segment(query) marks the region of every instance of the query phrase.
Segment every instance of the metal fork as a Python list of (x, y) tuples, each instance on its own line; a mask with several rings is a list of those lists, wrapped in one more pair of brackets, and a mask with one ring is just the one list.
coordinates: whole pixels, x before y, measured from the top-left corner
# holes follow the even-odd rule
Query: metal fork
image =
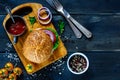
[(75, 25), (87, 38), (91, 38), (92, 37), (92, 33), (87, 29), (80, 24), (73, 18), (71, 16), (64, 8), (63, 10), (63, 7), (59, 1), (57, 0), (46, 0), (50, 5), (63, 15), (64, 17)]
[[(71, 19), (66, 18), (68, 17), (63, 15), (65, 17), (73, 31), (76, 37), (77, 38), (81, 38), (82, 36), (82, 34), (75, 26), (70, 20)], [(50, 0), (46, 0), (55, 10), (56, 8), (56, 7), (52, 1)]]

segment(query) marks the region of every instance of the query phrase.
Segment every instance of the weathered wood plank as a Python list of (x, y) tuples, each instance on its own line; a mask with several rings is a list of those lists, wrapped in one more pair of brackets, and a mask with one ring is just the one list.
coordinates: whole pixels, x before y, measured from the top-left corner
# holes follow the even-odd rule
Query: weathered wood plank
[[(62, 33), (61, 38), (65, 45), (69, 53), (70, 52), (81, 51), (85, 51), (104, 50), (109, 51), (109, 50), (111, 51), (116, 50), (120, 50), (120, 42), (119, 44), (120, 38), (120, 23), (119, 25), (120, 17), (118, 16), (107, 16), (91, 15), (86, 15), (88, 16), (80, 15), (73, 15), (73, 17), (77, 20), (83, 25), (90, 30), (93, 34), (93, 38), (89, 39), (88, 39), (83, 36), (82, 39), (76, 39), (70, 27), (69, 26), (69, 25), (64, 18), (58, 15), (55, 15), (53, 19), (53, 21), (52, 21), (56, 28), (59, 33), (59, 30), (58, 25), (57, 25), (59, 20), (64, 20), (65, 24), (65, 30), (63, 34)], [(6, 47), (6, 44), (7, 42), (10, 43), (6, 34), (2, 26), (2, 23), (0, 23), (1, 24), (0, 31), (1, 31), (0, 36), (0, 45), (3, 45), (1, 46), (0, 47), (0, 51), (4, 51)], [(4, 18), (4, 14), (3, 17), (1, 14), (0, 19), (1, 17), (0, 21), (2, 22)], [(10, 48), (10, 51), (14, 51), (13, 47), (11, 50)]]
[[(120, 1), (118, 0), (68, 0), (59, 0), (70, 14), (83, 25), (90, 30), (93, 34), (93, 38), (89, 40), (84, 37), (81, 38), (83, 39), (76, 39), (72, 31), (69, 27), (68, 23), (52, 8), (50, 6), (45, 0), (1, 0), (0, 3), (0, 68), (4, 67), (4, 64), (9, 61), (13, 62), (13, 63), (22, 68), (23, 72), (23, 74), (17, 79), (20, 80), (67, 80), (65, 79), (72, 80), (81, 80), (79, 79), (86, 80), (119, 80), (120, 78), (120, 41), (120, 14)], [(50, 9), (53, 14), (53, 23), (55, 26), (58, 32), (59, 32), (58, 26), (57, 24), (60, 19), (64, 20), (65, 22), (65, 30), (63, 34), (61, 36), (62, 41), (64, 42), (69, 54), (64, 58), (63, 59), (52, 64), (32, 75), (28, 75), (25, 70), (17, 55), (17, 54), (11, 44), (5, 31), (2, 26), (2, 23), (4, 18), (6, 14), (6, 12), (1, 4), (11, 6), (9, 7), (13, 8), (18, 5), (27, 2), (37, 2), (42, 4)], [(90, 62), (90, 66), (88, 70), (85, 74), (81, 75), (75, 75), (71, 74), (67, 68), (66, 63), (68, 56), (74, 52), (78, 52), (76, 51), (81, 51), (87, 55), (85, 56), (88, 56)], [(9, 56), (13, 56), (12, 58)], [(110, 15), (108, 16), (105, 15)], [(108, 52), (105, 51), (110, 51)]]
[[(120, 2), (119, 0), (95, 0), (97, 1), (93, 0), (69, 0), (71, 1), (65, 0), (59, 0), (67, 10), (68, 11), (72, 14), (87, 14), (102, 13), (120, 13), (120, 8), (119, 10), (120, 4), (119, 6)], [(10, 8), (14, 8), (14, 7), (27, 2), (35, 2), (43, 4), (43, 6), (45, 6), (49, 8), (51, 8), (49, 9), (53, 11), (51, 12), (55, 12), (49, 5), (45, 0), (44, 1), (42, 0), (16, 0), (18, 1), (14, 0), (1, 0), (0, 3), (0, 10), (0, 14), (6, 14), (6, 13), (3, 6), (1, 6), (2, 5), (6, 5), (12, 7)]]
[(1, 53), (0, 56), (0, 63), (3, 63), (1, 64), (0, 64), (0, 68), (4, 67), (4, 64), (9, 61), (13, 63), (13, 64), (22, 68), (23, 72), (23, 74), (17, 79), (20, 80), (67, 80), (65, 79), (72, 80), (81, 80), (79, 79), (88, 80), (88, 79), (91, 80), (119, 80), (120, 66), (119, 62), (120, 60), (120, 52), (97, 52), (93, 51), (91, 52), (83, 52), (88, 58), (90, 62), (90, 65), (88, 70), (85, 74), (81, 75), (73, 75), (68, 69), (66, 63), (67, 59), (70, 54), (73, 54), (71, 53), (70, 53), (64, 58), (63, 59), (52, 64), (32, 75), (27, 75), (27, 74), (21, 62), (20, 62), (18, 57), (16, 53)]

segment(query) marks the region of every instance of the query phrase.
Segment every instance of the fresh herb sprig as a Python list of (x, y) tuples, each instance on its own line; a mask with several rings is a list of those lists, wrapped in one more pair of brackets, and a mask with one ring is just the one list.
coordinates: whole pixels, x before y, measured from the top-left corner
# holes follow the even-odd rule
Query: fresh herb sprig
[(65, 22), (64, 24), (63, 20), (59, 20), (58, 25), (60, 30), (60, 34), (62, 34), (64, 32)]
[(34, 17), (29, 17), (30, 24), (32, 25), (32, 29), (35, 22), (36, 22), (36, 18)]
[[(36, 18), (34, 17), (29, 17), (30, 25), (31, 23), (33, 29), (34, 22), (35, 23), (36, 22)], [(31, 28), (30, 32), (32, 32), (32, 30)]]

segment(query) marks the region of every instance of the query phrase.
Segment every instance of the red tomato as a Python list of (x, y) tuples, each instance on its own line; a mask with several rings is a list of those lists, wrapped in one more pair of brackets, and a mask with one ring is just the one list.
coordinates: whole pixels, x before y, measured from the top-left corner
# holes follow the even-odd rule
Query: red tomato
[(9, 62), (5, 64), (5, 68), (9, 71), (12, 71), (14, 67), (12, 63)]
[(22, 73), (22, 69), (18, 67), (17, 67), (13, 69), (13, 72), (17, 75), (21, 75)]
[(12, 73), (10, 74), (9, 75), (9, 80), (17, 80), (17, 78), (16, 74)]
[(3, 77), (8, 76), (8, 70), (4, 68), (2, 70), (1, 68), (2, 74)]

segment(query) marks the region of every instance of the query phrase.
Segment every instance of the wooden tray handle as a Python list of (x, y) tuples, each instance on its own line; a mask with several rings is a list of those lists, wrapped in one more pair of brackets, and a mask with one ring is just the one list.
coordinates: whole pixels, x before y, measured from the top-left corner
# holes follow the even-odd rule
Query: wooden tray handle
[[(19, 10), (26, 7), (29, 7), (33, 10), (28, 14), (33, 13), (34, 15), (34, 12), (37, 12), (38, 7), (42, 7), (42, 5), (38, 3), (25, 3), (23, 4), (18, 6), (12, 9), (11, 13), (13, 14)], [(10, 16), (8, 15), (7, 14), (3, 22), (3, 25), (4, 27), (6, 22)]]
[(35, 10), (38, 8), (36, 7), (41, 7), (43, 6), (37, 3), (26, 3), (21, 5), (20, 5), (12, 9), (11, 13), (12, 11), (12, 15), (13, 14), (17, 11), (23, 8), (29, 7), (33, 10), (29, 13), (32, 13), (38, 10)]

